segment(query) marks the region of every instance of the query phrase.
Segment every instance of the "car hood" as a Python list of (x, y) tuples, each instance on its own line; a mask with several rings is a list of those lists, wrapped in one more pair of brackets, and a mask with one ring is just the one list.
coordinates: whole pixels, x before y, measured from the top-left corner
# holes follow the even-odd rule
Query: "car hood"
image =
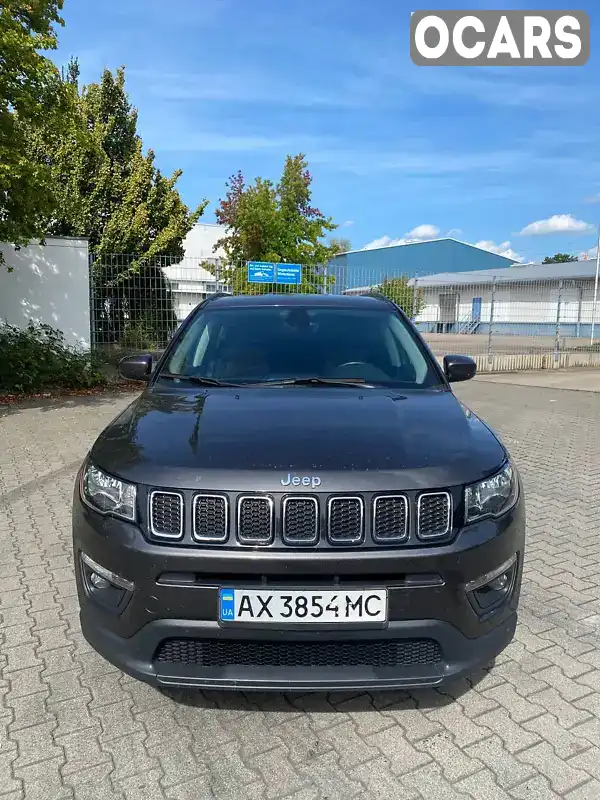
[(491, 474), (500, 467), (507, 453), (487, 426), (449, 391), (396, 392), (391, 390), (314, 387), (255, 388), (178, 391), (150, 388), (103, 431), (92, 449), (91, 458), (97, 466), (125, 480), (162, 487), (276, 491), (289, 476), (321, 478), (321, 491), (435, 488), (473, 482)]

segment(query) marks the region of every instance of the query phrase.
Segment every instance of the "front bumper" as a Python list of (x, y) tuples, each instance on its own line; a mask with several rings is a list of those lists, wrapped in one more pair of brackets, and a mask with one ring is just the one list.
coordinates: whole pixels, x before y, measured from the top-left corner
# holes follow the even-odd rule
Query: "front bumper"
[[(73, 539), (82, 631), (93, 648), (124, 672), (156, 686), (297, 691), (412, 688), (439, 685), (470, 674), (489, 663), (511, 642), (515, 631), (522, 573), (525, 522), (523, 500), (499, 520), (488, 520), (463, 528), (452, 543), (403, 551), (399, 548), (363, 551), (303, 552), (228, 551), (215, 548), (200, 551), (149, 543), (135, 525), (92, 512), (75, 494), (73, 509)], [(388, 588), (389, 623), (374, 625), (292, 627), (224, 626), (217, 621), (219, 587), (280, 588)], [(438, 659), (413, 658), (408, 664), (366, 663), (323, 665), (318, 661), (299, 667), (280, 657), (282, 651), (339, 646), (362, 644), (366, 653), (373, 643), (433, 641), (439, 653)], [(513, 586), (505, 601), (487, 616), (475, 608), (464, 587), (499, 566), (517, 554)], [(156, 656), (167, 639), (182, 642), (226, 642), (230, 651), (239, 655), (258, 643), (260, 656), (254, 664), (244, 656), (207, 665), (185, 659), (164, 660)], [(113, 609), (102, 606), (90, 592), (81, 563), (81, 553), (135, 585)]]

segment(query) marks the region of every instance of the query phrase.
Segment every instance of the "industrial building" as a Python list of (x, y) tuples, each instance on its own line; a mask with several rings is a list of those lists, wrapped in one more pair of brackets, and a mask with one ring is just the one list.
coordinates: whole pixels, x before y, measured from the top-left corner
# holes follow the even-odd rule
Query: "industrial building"
[(216, 270), (226, 254), (220, 249), (214, 250), (216, 243), (225, 235), (226, 227), (220, 225), (203, 223), (194, 225), (184, 240), (184, 259), (162, 269), (168, 281), (174, 300), (174, 309), (179, 322), (183, 321), (198, 303), (217, 291), (222, 291), (225, 287), (217, 282), (216, 276), (200, 265), (208, 264)]
[(597, 326), (600, 321), (597, 312), (598, 298), (594, 301), (596, 286), (596, 259), (568, 263), (532, 264), (500, 270), (433, 274), (416, 280), (424, 305), (416, 319), (417, 326), (424, 332), (450, 332), (486, 334), (492, 324), (495, 333), (541, 336), (554, 335), (558, 327), (562, 336), (579, 338), (590, 336), (592, 320)]
[[(568, 263), (518, 265), (503, 269), (437, 273), (410, 279), (409, 284), (417, 289), (418, 313), (415, 320), (418, 329), (425, 333), (488, 334), (492, 324), (495, 334), (534, 336), (554, 336), (558, 329), (563, 337), (581, 338), (590, 336), (593, 321), (596, 332), (600, 334), (600, 297), (597, 291), (597, 264), (595, 258)], [(376, 284), (347, 290), (348, 293), (366, 293), (377, 289)]]
[(516, 263), (514, 260), (448, 237), (433, 240), (410, 242), (378, 248), (352, 251), (341, 254), (332, 260), (327, 268), (328, 274), (335, 277), (335, 282), (331, 289), (332, 292), (342, 292), (346, 290), (379, 283), (386, 277), (396, 277), (403, 275), (411, 278), (440, 272), (449, 273), (507, 268)]

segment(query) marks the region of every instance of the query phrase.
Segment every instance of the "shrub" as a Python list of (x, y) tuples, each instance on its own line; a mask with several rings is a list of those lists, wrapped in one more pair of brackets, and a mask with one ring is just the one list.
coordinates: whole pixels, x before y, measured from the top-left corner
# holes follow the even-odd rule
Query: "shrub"
[(84, 389), (105, 384), (106, 380), (96, 366), (92, 355), (88, 352), (67, 344), (61, 331), (55, 329), (48, 325), (30, 323), (26, 329), (0, 324), (0, 392), (11, 393), (35, 393), (58, 388)]

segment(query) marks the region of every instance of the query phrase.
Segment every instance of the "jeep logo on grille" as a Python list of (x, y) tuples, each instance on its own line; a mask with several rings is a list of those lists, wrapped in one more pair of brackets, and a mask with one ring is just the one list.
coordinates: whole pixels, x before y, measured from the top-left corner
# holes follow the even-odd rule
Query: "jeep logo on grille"
[(320, 477), (316, 476), (299, 476), (288, 473), (287, 477), (280, 480), (281, 484), (284, 486), (303, 486), (315, 488), (319, 487), (322, 482)]

